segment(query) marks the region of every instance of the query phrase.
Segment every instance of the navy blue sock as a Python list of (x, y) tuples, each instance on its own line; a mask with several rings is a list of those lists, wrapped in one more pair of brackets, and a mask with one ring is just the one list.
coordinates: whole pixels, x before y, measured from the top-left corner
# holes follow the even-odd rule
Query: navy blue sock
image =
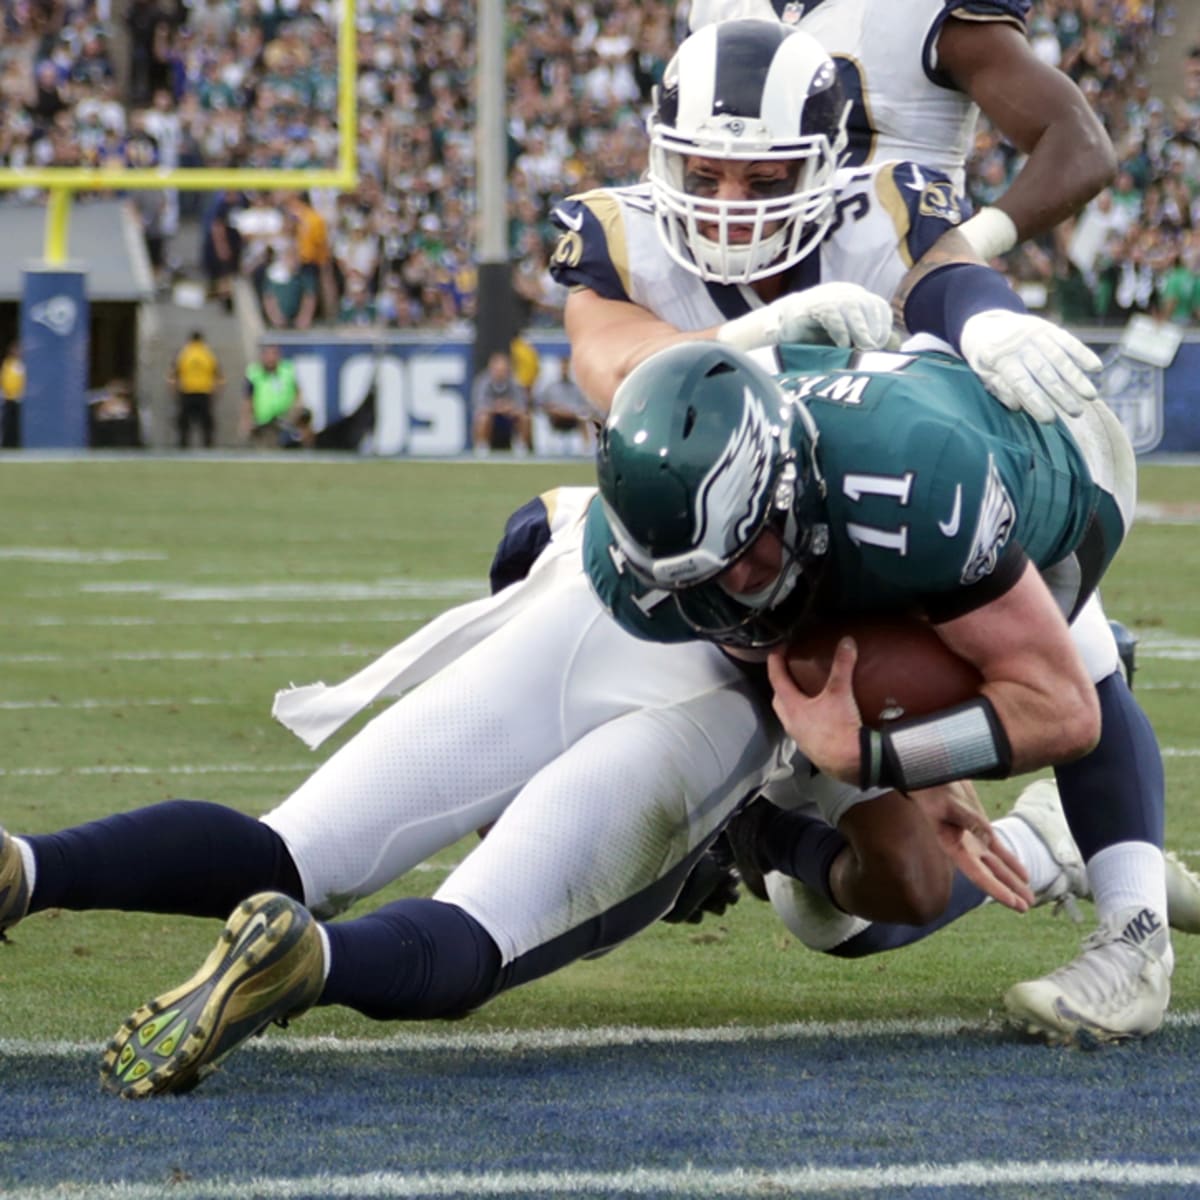
[(1087, 756), (1055, 769), (1064, 815), (1085, 862), (1103, 848), (1123, 841), (1144, 841), (1162, 847), (1164, 836), (1165, 781), (1161, 753), (1151, 724), (1118, 670), (1096, 685), (1102, 716), (1101, 741)]
[(118, 814), (52, 834), (25, 837), (35, 854), (36, 874), (30, 912), (56, 907), (76, 910), (109, 909), (224, 917), (247, 896), (263, 890), (279, 891), (303, 902), (299, 873), (278, 833), (258, 820), (227, 807), (203, 801), (172, 800), (123, 814)]
[(501, 963), (500, 951), (480, 924), (456, 906), (429, 899), (407, 899), (391, 903), (362, 918), (324, 925), (330, 944), (330, 970), (320, 1003), (348, 1006), (374, 1019), (425, 1019), (460, 1016), (488, 1000), (498, 985)]
[(834, 903), (829, 884), (829, 873), (834, 860), (847, 843), (844, 836), (822, 819), (799, 811), (779, 810), (763, 820), (757, 841), (759, 864), (765, 871), (776, 870), (803, 883)]
[(895, 923), (877, 922), (827, 952), (835, 956), (850, 958), (863, 957), (908, 945), (920, 941), (983, 903), (986, 894), (962, 874), (956, 872), (948, 905), (939, 917), (924, 925), (908, 925)]

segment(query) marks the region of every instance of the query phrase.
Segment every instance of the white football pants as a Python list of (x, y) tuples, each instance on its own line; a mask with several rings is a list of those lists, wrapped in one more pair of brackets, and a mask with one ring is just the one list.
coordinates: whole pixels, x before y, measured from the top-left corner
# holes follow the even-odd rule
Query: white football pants
[[(592, 592), (580, 562), (495, 630), (369, 723), (264, 820), (283, 837), (301, 874), (307, 906), (326, 917), (375, 892), (442, 848), (493, 821), (495, 825), (434, 896), (459, 906), (480, 922), (497, 943), (506, 963), (604, 913), (654, 884), (711, 837), (747, 793), (762, 784), (774, 762), (779, 735), (769, 708), (725, 655), (708, 644), (660, 645), (634, 639), (612, 620)], [(670, 909), (671, 896), (644, 923)]]

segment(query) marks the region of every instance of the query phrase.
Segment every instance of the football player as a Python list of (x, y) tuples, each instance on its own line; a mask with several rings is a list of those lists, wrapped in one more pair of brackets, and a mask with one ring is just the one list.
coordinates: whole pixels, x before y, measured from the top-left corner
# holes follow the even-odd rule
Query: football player
[[(637, 367), (619, 388), (597, 449), (601, 502), (589, 509), (583, 554), (592, 584), (621, 625), (635, 635), (666, 643), (701, 637), (746, 658), (767, 650), (775, 712), (810, 764), (863, 790), (842, 794), (884, 842), (913, 836), (913, 823), (892, 824), (889, 807), (872, 811), (872, 788), (907, 794), (966, 778), (1001, 778), (1088, 757), (1101, 741), (1104, 696), (1097, 691), (1112, 667), (1081, 648), (1071, 629), (1129, 529), (1137, 489), (1134, 453), (1116, 417), (1100, 402), (1075, 417), (1044, 425), (996, 406), (967, 367), (947, 357), (853, 353), (807, 348), (783, 354), (792, 369), (777, 382), (749, 358), (716, 342), (688, 342), (662, 351)], [(1005, 997), (1009, 1011), (1032, 1028), (1066, 1041), (1083, 1030), (1102, 1039), (1143, 1035), (1157, 1030), (1168, 1002), (1172, 961), (1165, 893), (1146, 898), (1141, 876), (1108, 893), (1099, 928), (1075, 962), (1049, 978), (1015, 985)], [(922, 615), (952, 651), (973, 664), (984, 680), (977, 698), (940, 712), (886, 723), (882, 731), (863, 726), (850, 684), (857, 650), (850, 638), (839, 643), (825, 688), (812, 698), (797, 688), (787, 666), (786, 643), (806, 630), (853, 614)], [(830, 824), (842, 825), (850, 811), (840, 805), (823, 811)], [(1045, 873), (1058, 871), (1047, 846)]]
[[(650, 121), (651, 152), (645, 185), (592, 192), (566, 201), (553, 214), (564, 231), (553, 260), (558, 280), (571, 288), (564, 314), (578, 379), (602, 407), (633, 367), (660, 348), (698, 337), (749, 350), (823, 326), (836, 341), (846, 330), (819, 312), (831, 280), (855, 281), (891, 300), (910, 332), (922, 331), (960, 352), (999, 399), (1044, 421), (1079, 413), (1095, 392), (1082, 373), (1099, 362), (1070, 336), (1029, 315), (1002, 279), (983, 265), (957, 228), (960, 212), (950, 178), (911, 161), (825, 174), (830, 158), (807, 138), (795, 106), (803, 95), (805, 116), (829, 97), (800, 59), (811, 49), (775, 22), (734, 20), (706, 26), (686, 40), (667, 70)], [(1121, 677), (1115, 641), (1094, 594), (1073, 625), (1092, 657), (1107, 726), (1124, 734), (1056, 772), (1072, 834), (1089, 866), (1086, 876), (1102, 922), (1133, 892), (1128, 879), (1139, 877), (1142, 906), (1165, 912), (1165, 864), (1161, 854), (1164, 780), (1160, 753), (1149, 723)], [(863, 932), (864, 943), (883, 948), (895, 932), (876, 927)], [(845, 843), (822, 835), (820, 862), (827, 866)], [(784, 184), (789, 160), (796, 175), (795, 191)], [(843, 129), (828, 140), (836, 148)]]
[(1040, 61), (1024, 37), (1030, 0), (907, 0), (901, 9), (891, 0), (693, 0), (689, 19), (692, 30), (717, 20), (753, 16), (793, 24), (814, 36), (834, 58), (851, 104), (847, 165), (907, 158), (944, 171), (962, 192), (965, 160), (971, 155), (979, 110), (1027, 159), (1003, 196), (965, 222), (961, 230), (984, 260), (1006, 252), (1019, 241), (1042, 234), (1073, 215), (1114, 178), (1117, 160), (1110, 140), (1082, 94), (1068, 76)]

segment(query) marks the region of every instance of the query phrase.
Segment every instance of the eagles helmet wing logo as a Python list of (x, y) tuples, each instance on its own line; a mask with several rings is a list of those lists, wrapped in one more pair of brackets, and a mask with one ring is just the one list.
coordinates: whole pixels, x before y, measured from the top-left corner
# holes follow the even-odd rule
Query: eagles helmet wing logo
[(741, 420), (714, 465), (702, 481), (697, 491), (694, 512), (694, 545), (723, 558), (743, 548), (755, 531), (762, 515), (769, 483), (773, 430), (760, 398), (746, 386)]
[(989, 455), (988, 476), (980, 508), (980, 513), (966, 563), (961, 574), (961, 582), (965, 585), (973, 584), (987, 576), (995, 569), (1001, 552), (1011, 536), (1015, 523), (1015, 508), (996, 467), (993, 456)]

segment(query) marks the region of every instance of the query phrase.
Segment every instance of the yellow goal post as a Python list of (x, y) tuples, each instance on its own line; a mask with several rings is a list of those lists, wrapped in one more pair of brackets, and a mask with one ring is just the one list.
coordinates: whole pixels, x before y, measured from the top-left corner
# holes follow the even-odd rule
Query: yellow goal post
[(71, 200), (75, 192), (175, 189), (187, 191), (258, 190), (302, 190), (316, 188), (351, 190), (357, 186), (356, 0), (338, 0), (337, 60), (338, 64), (337, 109), (339, 137), (337, 163), (333, 169), (223, 168), (137, 168), (119, 169), (66, 167), (0, 168), (0, 190), (45, 189), (48, 195), (44, 250), (45, 263), (58, 266), (66, 262)]

